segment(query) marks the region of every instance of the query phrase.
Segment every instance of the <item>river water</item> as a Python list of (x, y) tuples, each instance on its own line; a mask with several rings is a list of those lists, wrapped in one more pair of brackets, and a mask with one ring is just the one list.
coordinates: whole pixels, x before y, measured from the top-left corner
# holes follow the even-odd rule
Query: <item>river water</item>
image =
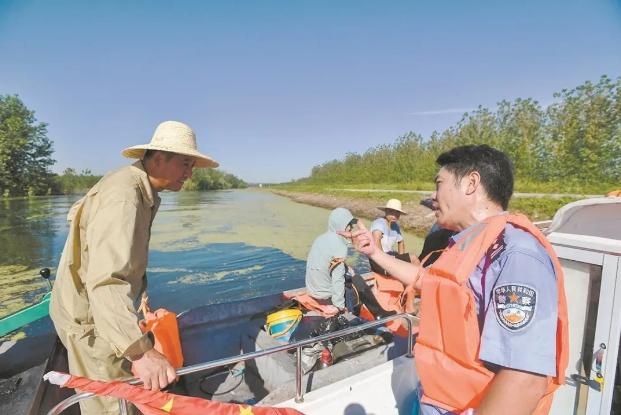
[[(304, 286), (305, 259), (314, 238), (326, 230), (329, 210), (296, 203), (266, 191), (249, 189), (229, 191), (162, 193), (162, 204), (153, 224), (148, 269), (150, 304), (156, 308), (162, 306), (178, 312), (200, 305), (254, 297)], [(55, 271), (68, 231), (66, 215), (70, 207), (80, 196), (57, 196), (41, 198), (8, 200), (0, 200), (0, 318), (38, 300), (47, 290), (47, 283), (37, 275), (39, 267), (48, 267)], [(368, 262), (353, 252), (349, 262), (359, 272), (368, 271)], [(405, 235), (407, 249), (418, 253), (421, 245), (420, 239), (412, 235)], [(42, 321), (24, 330), (27, 334), (50, 329), (49, 321)]]

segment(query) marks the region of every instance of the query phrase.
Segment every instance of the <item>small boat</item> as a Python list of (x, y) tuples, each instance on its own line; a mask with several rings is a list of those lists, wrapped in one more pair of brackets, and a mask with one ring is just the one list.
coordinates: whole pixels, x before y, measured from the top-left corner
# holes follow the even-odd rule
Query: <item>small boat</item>
[(0, 338), (29, 324), (48, 315), (49, 315), (49, 303), (51, 295), (51, 284), (49, 280), (51, 273), (50, 268), (42, 268), (39, 273), (49, 284), (50, 291), (44, 295), (42, 299), (38, 302), (15, 312), (0, 319)]
[[(292, 340), (288, 343), (278, 342), (263, 330), (266, 313), (279, 305), (283, 299), (282, 293), (253, 299), (199, 307), (179, 314), (178, 318), (186, 366), (178, 371), (183, 380), (173, 388), (173, 392), (223, 401), (295, 408), (306, 414), (410, 414), (418, 381), (411, 345), (412, 337), (384, 336), (384, 341), (350, 341), (346, 347), (350, 352), (330, 366), (304, 373), (301, 358), (304, 348), (316, 342), (357, 333), (370, 337), (382, 335), (381, 325), (390, 320), (403, 319), (417, 325), (417, 318), (403, 314), (365, 323), (310, 339)], [(551, 414), (621, 415), (621, 375), (620, 371), (621, 305), (621, 197), (584, 199), (562, 207), (549, 223), (541, 224), (560, 259), (565, 272), (570, 328), (570, 352), (565, 384), (555, 394)], [(66, 362), (61, 345), (57, 341), (47, 362), (21, 373), (24, 381), (15, 387), (13, 395), (29, 396), (27, 405), (0, 406), (0, 412), (37, 414), (78, 413), (76, 401), (89, 395), (66, 396), (74, 393), (40, 382), (43, 373), (52, 370), (66, 371)]]
[[(297, 358), (294, 353), (304, 342), (283, 343), (270, 336), (264, 329), (267, 313), (276, 308), (283, 302), (283, 297), (294, 295), (299, 292), (292, 291), (281, 294), (275, 294), (247, 300), (203, 306), (178, 314), (178, 320), (186, 367), (180, 371), (185, 374), (180, 383), (175, 386), (174, 392), (187, 395), (232, 402), (255, 402), (275, 406), (279, 403), (296, 397)], [(304, 393), (315, 390), (365, 370), (407, 354), (409, 339), (393, 337), (383, 330), (368, 332), (372, 328), (366, 325), (380, 326), (382, 322), (365, 323), (359, 327), (350, 327), (347, 332), (329, 333), (326, 339), (345, 336), (349, 333), (367, 330), (365, 334), (345, 342), (347, 349), (342, 359), (331, 366), (324, 369), (310, 372), (301, 378)], [(71, 390), (67, 391), (37, 380), (35, 389), (28, 381), (16, 386), (15, 392), (23, 396), (28, 394), (32, 400), (28, 403), (21, 397), (14, 405), (23, 405), (18, 409), (10, 407), (12, 413), (45, 414), (63, 399), (73, 394)], [(17, 375), (25, 379), (40, 379), (43, 374), (51, 370), (67, 372), (66, 351), (57, 340), (46, 363), (23, 372)], [(79, 413), (77, 405), (62, 413)], [(305, 343), (316, 343), (324, 338), (307, 339)], [(391, 316), (388, 320), (407, 317)], [(248, 359), (252, 354), (257, 355), (256, 359)]]

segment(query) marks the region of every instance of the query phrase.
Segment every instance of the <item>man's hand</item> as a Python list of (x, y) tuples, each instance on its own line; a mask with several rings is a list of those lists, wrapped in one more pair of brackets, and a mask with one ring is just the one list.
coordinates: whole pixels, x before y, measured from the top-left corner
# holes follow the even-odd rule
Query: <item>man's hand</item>
[(337, 231), (338, 234), (344, 237), (353, 239), (351, 240), (356, 250), (366, 255), (387, 271), (392, 277), (398, 280), (407, 286), (413, 284), (415, 288), (420, 289), (421, 266), (419, 262), (411, 263), (400, 260), (383, 252), (376, 244), (370, 231), (367, 230), (363, 222), (358, 221), (358, 230), (353, 232)]
[(325, 313), (324, 314), (330, 317), (334, 316), (340, 313), (341, 311), (341, 309), (333, 305), (326, 305), (323, 311)]
[(367, 229), (362, 221), (357, 222), (358, 229), (352, 232), (342, 231), (337, 231), (337, 235), (338, 234), (346, 238), (351, 238), (354, 248), (358, 251), (370, 257), (374, 255), (377, 249), (371, 232)]
[(160, 390), (175, 380), (176, 376), (175, 371), (166, 358), (166, 357), (154, 349), (151, 349), (144, 353), (142, 357), (133, 362), (133, 370), (135, 374), (143, 383), (145, 388), (154, 391)]

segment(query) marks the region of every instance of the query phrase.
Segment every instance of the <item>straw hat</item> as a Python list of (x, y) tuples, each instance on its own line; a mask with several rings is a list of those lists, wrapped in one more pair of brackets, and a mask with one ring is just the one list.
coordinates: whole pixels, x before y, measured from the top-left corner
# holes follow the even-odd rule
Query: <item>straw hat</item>
[(381, 206), (377, 207), (379, 209), (385, 211), (388, 209), (394, 210), (399, 212), (403, 215), (407, 215), (407, 213), (406, 212), (402, 210), (402, 205), (400, 200), (396, 199), (389, 199), (385, 206)]
[(197, 149), (195, 133), (190, 127), (183, 123), (175, 121), (165, 121), (158, 125), (149, 144), (138, 145), (127, 148), (122, 151), (122, 155), (129, 158), (140, 159), (144, 157), (146, 150), (157, 150), (170, 152), (193, 157), (195, 160), (195, 167), (199, 168), (203, 168), (207, 167), (212, 168), (218, 167), (220, 164), (210, 157), (201, 153)]

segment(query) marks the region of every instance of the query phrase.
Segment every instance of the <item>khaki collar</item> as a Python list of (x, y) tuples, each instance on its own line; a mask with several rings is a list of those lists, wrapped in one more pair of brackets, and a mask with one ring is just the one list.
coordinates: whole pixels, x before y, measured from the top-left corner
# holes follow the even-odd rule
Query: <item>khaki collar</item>
[(141, 159), (132, 164), (132, 165), (135, 176), (139, 179), (140, 188), (144, 199), (149, 203), (150, 207), (153, 207), (154, 205), (159, 206), (161, 200), (158, 194), (152, 187), (147, 174), (144, 166)]

